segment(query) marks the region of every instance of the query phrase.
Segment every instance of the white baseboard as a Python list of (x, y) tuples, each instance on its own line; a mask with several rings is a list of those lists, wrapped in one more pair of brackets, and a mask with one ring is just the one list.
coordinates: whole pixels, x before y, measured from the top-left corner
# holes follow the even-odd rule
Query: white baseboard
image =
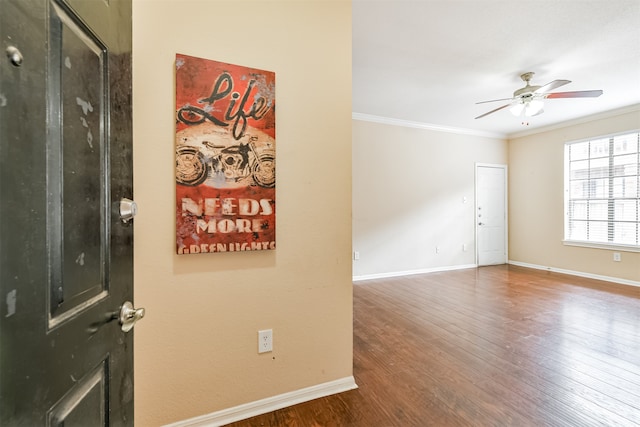
[(476, 268), (478, 266), (475, 264), (470, 264), (464, 265), (447, 266), (424, 269), (394, 272), (373, 274), (354, 276), (352, 278), (353, 281), (358, 281), (374, 279), (397, 277), (419, 274), (431, 273), (436, 272), (449, 271), (472, 268)]
[[(636, 281), (613, 277), (599, 275), (570, 270), (532, 264), (509, 260), (508, 264), (535, 269), (548, 271), (571, 275), (605, 281), (626, 285), (640, 287), (640, 281)], [(397, 277), (419, 274), (474, 268), (479, 267), (475, 264), (463, 265), (439, 267), (426, 269), (394, 272), (373, 274), (367, 275), (353, 276), (352, 281), (360, 281), (374, 279)]]
[(170, 424), (164, 427), (216, 427), (270, 412), (287, 407), (319, 398), (351, 390), (358, 388), (356, 384), (353, 376), (340, 379), (320, 384), (295, 391), (286, 393), (226, 409)]
[(577, 271), (563, 269), (526, 263), (521, 262), (517, 261), (509, 260), (508, 263), (512, 265), (520, 266), (535, 269), (571, 275), (599, 280), (621, 284), (633, 286), (640, 287), (640, 282), (624, 279), (581, 272)]

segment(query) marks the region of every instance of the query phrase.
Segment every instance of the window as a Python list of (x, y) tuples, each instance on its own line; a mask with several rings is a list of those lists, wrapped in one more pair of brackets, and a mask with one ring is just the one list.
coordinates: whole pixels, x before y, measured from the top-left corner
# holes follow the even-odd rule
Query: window
[(589, 246), (625, 246), (632, 250), (640, 250), (640, 132), (635, 132), (582, 141), (566, 143), (565, 151), (565, 244), (583, 244)]

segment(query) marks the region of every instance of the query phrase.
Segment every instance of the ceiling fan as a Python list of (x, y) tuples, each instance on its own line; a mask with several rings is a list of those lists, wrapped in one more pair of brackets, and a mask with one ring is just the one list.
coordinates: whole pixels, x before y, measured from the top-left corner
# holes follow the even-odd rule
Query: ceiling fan
[(530, 85), (530, 81), (535, 72), (526, 72), (519, 77), (526, 83), (526, 86), (515, 91), (512, 98), (505, 98), (478, 102), (475, 104), (480, 104), (501, 101), (510, 101), (510, 102), (477, 117), (475, 119), (481, 118), (508, 107), (514, 116), (524, 116), (528, 117), (542, 114), (544, 105), (542, 101), (545, 99), (562, 98), (574, 98), (597, 97), (603, 94), (602, 90), (573, 91), (569, 92), (558, 92), (548, 93), (552, 90), (572, 82), (568, 80), (555, 80), (543, 86), (534, 86)]

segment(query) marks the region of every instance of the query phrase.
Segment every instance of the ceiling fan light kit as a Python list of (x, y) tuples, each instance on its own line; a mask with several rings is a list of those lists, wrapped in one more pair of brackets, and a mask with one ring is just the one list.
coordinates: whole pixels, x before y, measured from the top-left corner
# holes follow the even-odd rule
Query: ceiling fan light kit
[(544, 104), (541, 100), (531, 98), (524, 98), (520, 101), (516, 103), (511, 106), (510, 111), (514, 116), (518, 117), (522, 116), (529, 117), (535, 116), (543, 112)]
[(477, 102), (478, 104), (501, 101), (510, 101), (509, 103), (483, 114), (474, 119), (478, 119), (508, 107), (511, 113), (515, 116), (522, 117), (531, 117), (541, 114), (544, 110), (544, 99), (597, 97), (603, 94), (603, 90), (594, 90), (582, 91), (549, 93), (549, 91), (572, 82), (568, 80), (555, 80), (545, 85), (541, 86), (530, 85), (530, 81), (535, 73), (531, 72), (521, 74), (520, 78), (526, 83), (525, 87), (519, 89), (514, 92), (512, 98), (508, 98)]

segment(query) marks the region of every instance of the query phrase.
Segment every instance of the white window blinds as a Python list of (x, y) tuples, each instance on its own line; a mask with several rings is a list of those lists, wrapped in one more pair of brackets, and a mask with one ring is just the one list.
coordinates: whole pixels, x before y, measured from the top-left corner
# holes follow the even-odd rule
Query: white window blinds
[(565, 241), (640, 247), (640, 132), (629, 133), (584, 141), (567, 143), (565, 147)]

